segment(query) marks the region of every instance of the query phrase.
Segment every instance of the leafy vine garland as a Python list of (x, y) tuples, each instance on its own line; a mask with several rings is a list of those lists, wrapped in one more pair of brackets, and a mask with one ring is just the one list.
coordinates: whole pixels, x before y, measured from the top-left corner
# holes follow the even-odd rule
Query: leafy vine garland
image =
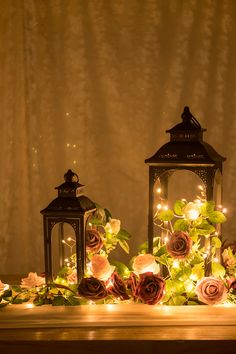
[[(137, 255), (131, 259), (128, 266), (119, 261), (109, 260), (111, 253), (118, 245), (128, 254), (130, 234), (122, 228), (118, 219), (113, 219), (109, 211), (98, 206), (96, 212), (90, 222), (86, 234), (87, 266), (85, 275), (81, 282), (77, 285), (76, 262), (76, 257), (73, 253), (70, 258), (65, 260), (66, 265), (61, 269), (50, 284), (45, 284), (45, 278), (31, 271), (26, 278), (21, 279), (21, 284), (17, 286), (0, 283), (0, 308), (9, 304), (19, 304), (27, 302), (36, 306), (47, 304), (70, 306), (94, 303), (98, 304), (139, 302), (152, 305), (156, 304), (173, 305), (198, 305), (206, 304), (211, 305), (223, 303), (236, 303), (236, 244), (222, 244), (218, 230), (218, 225), (226, 221), (226, 217), (222, 211), (216, 210), (214, 201), (197, 200), (190, 202), (183, 200), (177, 200), (174, 204), (173, 209), (158, 208), (155, 217), (155, 223), (162, 232), (153, 241), (153, 254), (148, 254), (147, 242), (142, 244)], [(73, 250), (74, 240), (70, 237), (64, 242)], [(211, 266), (211, 276), (205, 276), (205, 269), (209, 262)]]

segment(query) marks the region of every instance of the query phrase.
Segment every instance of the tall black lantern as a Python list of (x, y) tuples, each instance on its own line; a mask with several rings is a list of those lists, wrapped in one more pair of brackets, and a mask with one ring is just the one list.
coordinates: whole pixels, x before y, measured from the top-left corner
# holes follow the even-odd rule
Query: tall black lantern
[(68, 223), (74, 231), (75, 239), (75, 249), (77, 260), (77, 273), (78, 283), (82, 279), (85, 270), (86, 254), (86, 225), (89, 217), (96, 209), (95, 203), (83, 194), (82, 190), (84, 186), (79, 183), (78, 175), (70, 170), (68, 170), (64, 177), (65, 182), (56, 188), (58, 191), (58, 197), (51, 202), (47, 207), (40, 212), (43, 214), (44, 234), (45, 269), (47, 283), (53, 279), (53, 269), (52, 260), (53, 256), (52, 243), (52, 231), (55, 225), (58, 224), (59, 252), (59, 260), (60, 266), (64, 266), (64, 253), (65, 241), (63, 244), (64, 236), (64, 226)]
[[(168, 201), (168, 186), (170, 177), (177, 171), (187, 170), (192, 172), (199, 177), (203, 184), (207, 200), (215, 200), (216, 204), (221, 206), (222, 194), (222, 164), (225, 158), (218, 154), (210, 145), (203, 141), (203, 132), (205, 131), (191, 113), (188, 107), (185, 107), (182, 116), (182, 122), (165, 132), (170, 133), (170, 141), (162, 146), (153, 156), (145, 160), (145, 163), (149, 165), (149, 203), (148, 226), (148, 238), (149, 252), (152, 253), (153, 249), (154, 225), (154, 216), (156, 210), (154, 204), (154, 187), (157, 180), (159, 184), (159, 196), (164, 203)], [(218, 224), (218, 232), (220, 227)], [(206, 273), (210, 273), (209, 269)]]

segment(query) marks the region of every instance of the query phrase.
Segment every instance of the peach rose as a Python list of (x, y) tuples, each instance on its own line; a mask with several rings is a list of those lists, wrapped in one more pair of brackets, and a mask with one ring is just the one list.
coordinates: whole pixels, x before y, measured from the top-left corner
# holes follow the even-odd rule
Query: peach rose
[(154, 274), (158, 274), (160, 270), (160, 268), (158, 264), (156, 263), (155, 258), (153, 255), (149, 254), (139, 254), (135, 259), (133, 263), (133, 269), (134, 271), (137, 275), (142, 274), (147, 272), (151, 272)]
[(93, 276), (94, 277), (100, 280), (105, 281), (110, 277), (113, 272), (115, 268), (114, 266), (111, 266), (108, 260), (105, 256), (102, 256), (97, 254), (92, 257), (90, 266), (90, 270)]
[(225, 301), (227, 297), (227, 289), (224, 284), (224, 282), (220, 279), (213, 277), (205, 277), (199, 281), (196, 286), (196, 293), (198, 297), (199, 300), (209, 305), (219, 304)]
[(77, 270), (74, 269), (67, 277), (68, 282), (71, 284), (76, 284), (77, 282)]
[(45, 284), (45, 278), (38, 276), (37, 273), (31, 272), (28, 275), (28, 277), (22, 279), (21, 282), (21, 286), (24, 288), (29, 288), (41, 286)]
[(105, 226), (105, 230), (115, 235), (119, 233), (120, 229), (121, 221), (117, 219), (113, 219), (111, 218), (107, 224)]
[(0, 293), (8, 289), (9, 287), (9, 285), (8, 284), (4, 284), (0, 279)]

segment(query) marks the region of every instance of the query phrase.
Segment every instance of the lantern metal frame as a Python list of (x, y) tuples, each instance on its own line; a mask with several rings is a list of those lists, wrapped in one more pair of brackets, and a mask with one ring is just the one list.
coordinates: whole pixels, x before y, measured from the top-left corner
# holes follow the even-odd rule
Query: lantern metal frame
[(67, 223), (73, 228), (75, 236), (75, 247), (77, 270), (77, 281), (80, 282), (84, 275), (86, 264), (86, 227), (89, 217), (93, 214), (96, 209), (96, 204), (83, 194), (83, 185), (79, 183), (78, 175), (70, 170), (68, 170), (64, 177), (65, 182), (59, 186), (54, 188), (58, 190), (58, 197), (51, 202), (46, 208), (40, 212), (43, 216), (44, 238), (45, 273), (46, 283), (53, 281), (53, 269), (52, 260), (53, 256), (52, 251), (52, 231), (55, 225), (59, 225), (58, 235), (59, 241), (59, 259), (60, 267), (64, 266), (64, 246), (63, 242), (64, 238), (64, 224)]
[[(165, 132), (170, 133), (170, 141), (163, 146), (152, 156), (144, 161), (149, 167), (149, 200), (148, 223), (148, 249), (151, 254), (153, 251), (154, 225), (154, 187), (157, 180), (159, 180), (162, 196), (162, 200), (168, 201), (168, 190), (169, 180), (173, 173), (177, 171), (191, 171), (200, 178), (204, 186), (207, 200), (215, 200), (218, 206), (222, 204), (222, 181), (223, 163), (226, 159), (217, 153), (210, 145), (203, 141), (203, 133), (207, 129), (203, 129), (198, 121), (192, 114), (186, 105), (181, 116), (183, 121)], [(210, 254), (205, 261), (205, 274), (211, 274), (211, 266), (209, 260)], [(217, 224), (217, 232), (221, 234), (221, 226)], [(162, 241), (164, 244), (165, 232), (162, 232)], [(206, 244), (209, 248), (210, 239), (206, 240)]]

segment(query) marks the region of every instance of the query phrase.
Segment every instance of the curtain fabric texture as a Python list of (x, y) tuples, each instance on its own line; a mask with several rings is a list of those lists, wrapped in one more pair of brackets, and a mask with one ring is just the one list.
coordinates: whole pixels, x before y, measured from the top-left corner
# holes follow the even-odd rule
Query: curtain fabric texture
[[(0, 0), (0, 106), (1, 110), (0, 149), (0, 273), (27, 273), (31, 271), (43, 272), (43, 239), (41, 210), (56, 196), (55, 186), (63, 182), (63, 175), (69, 167), (79, 174), (80, 182), (86, 185), (85, 194), (112, 212), (113, 217), (121, 219), (122, 225), (132, 233), (131, 256), (137, 251), (138, 245), (147, 239), (148, 168), (143, 162), (170, 138), (164, 132), (178, 123), (184, 106), (189, 105), (193, 114), (207, 130), (205, 140), (227, 159), (224, 165), (224, 204), (229, 208), (228, 221), (224, 228), (224, 238), (236, 239), (236, 224), (233, 217), (236, 212), (236, 39), (236, 1), (230, 0)], [(127, 260), (122, 250), (118, 251), (114, 257)]]

